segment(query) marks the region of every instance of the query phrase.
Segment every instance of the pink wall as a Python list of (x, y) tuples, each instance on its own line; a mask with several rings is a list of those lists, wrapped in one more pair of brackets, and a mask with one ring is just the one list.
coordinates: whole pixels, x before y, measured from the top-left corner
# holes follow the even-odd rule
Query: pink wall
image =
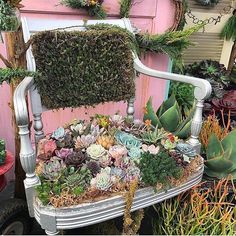
[[(144, 0), (146, 1), (135, 0), (131, 12), (131, 20), (134, 25), (142, 29), (143, 32), (147, 31), (154, 34), (163, 32), (171, 26), (174, 18), (174, 10), (172, 0)], [(60, 5), (58, 0), (43, 0), (37, 1), (27, 0), (23, 0), (23, 5), (25, 6), (22, 10), (22, 14), (27, 17), (58, 19), (81, 19), (88, 18), (85, 11), (81, 10), (72, 10)], [(44, 125), (44, 129), (46, 133), (51, 131), (60, 125), (74, 118), (86, 118), (95, 113), (111, 114), (119, 110), (123, 114), (125, 114), (126, 106), (123, 102), (118, 103), (110, 103), (87, 109), (83, 108), (75, 109), (72, 113), (70, 108), (63, 112), (45, 112), (43, 115)], [(144, 106), (150, 95), (154, 97), (154, 105), (157, 106), (161, 103), (165, 95), (166, 82), (162, 80), (158, 80), (145, 76), (140, 76), (136, 82), (136, 96), (135, 107), (136, 111), (135, 116), (141, 119)], [(14, 142), (11, 121), (11, 112), (8, 106), (10, 100), (9, 85), (3, 85), (0, 89), (0, 136), (6, 139), (8, 150), (13, 151)], [(144, 62), (151, 67), (160, 70), (166, 71), (168, 67), (168, 57), (164, 55), (153, 55), (145, 57)], [(116, 18), (118, 17), (119, 9), (119, 0), (104, 0), (104, 6), (108, 11), (109, 17)], [(1, 45), (0, 51), (4, 51), (3, 45)]]

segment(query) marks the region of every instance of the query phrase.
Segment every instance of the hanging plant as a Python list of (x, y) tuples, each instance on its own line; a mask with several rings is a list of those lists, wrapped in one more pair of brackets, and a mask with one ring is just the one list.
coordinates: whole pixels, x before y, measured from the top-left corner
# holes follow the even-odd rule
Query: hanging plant
[(104, 0), (61, 0), (61, 4), (65, 5), (66, 6), (70, 7), (74, 9), (81, 9), (81, 8), (86, 10), (90, 16), (95, 16), (100, 19), (102, 19), (106, 18), (107, 15), (105, 10), (102, 5), (103, 1)]
[(22, 6), (20, 3), (20, 1), (5, 1), (1, 0), (0, 3), (0, 31), (15, 31), (19, 28), (20, 24), (20, 16), (19, 11), (18, 9)]
[(212, 7), (218, 4), (219, 2), (219, 0), (196, 0), (198, 3), (204, 6), (208, 6)]

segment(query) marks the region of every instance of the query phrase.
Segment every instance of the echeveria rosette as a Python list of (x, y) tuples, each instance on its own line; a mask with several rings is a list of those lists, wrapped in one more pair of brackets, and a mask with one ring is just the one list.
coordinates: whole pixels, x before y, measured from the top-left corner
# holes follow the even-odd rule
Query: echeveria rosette
[(190, 144), (184, 143), (178, 143), (176, 146), (176, 152), (187, 156), (191, 158), (194, 158), (197, 154), (196, 150), (194, 150), (194, 149)]
[(88, 148), (90, 145), (95, 143), (97, 138), (94, 136), (90, 134), (86, 134), (88, 135), (84, 135), (78, 136), (75, 142), (75, 148), (79, 149)]
[(110, 171), (111, 176), (114, 176), (119, 179), (123, 179), (125, 177), (126, 173), (124, 169), (117, 167), (111, 167), (111, 173)]
[(64, 138), (65, 133), (65, 129), (62, 127), (57, 128), (52, 134), (51, 137), (52, 138), (56, 140), (59, 140)]
[(127, 155), (128, 154), (128, 150), (124, 146), (120, 145), (115, 145), (111, 147), (110, 147), (109, 151), (109, 155), (114, 159), (114, 165), (116, 166), (120, 166), (123, 160)]
[(140, 170), (137, 166), (133, 165), (129, 166), (126, 170), (126, 175), (125, 177), (126, 181), (130, 182), (136, 179), (140, 179)]
[(142, 147), (142, 151), (145, 152), (150, 152), (150, 153), (155, 155), (156, 153), (157, 155), (160, 150), (160, 147), (158, 146), (152, 145), (154, 144), (150, 145), (143, 144)]
[(100, 145), (96, 144), (93, 144), (87, 148), (86, 152), (91, 159), (98, 161), (99, 159), (100, 158), (105, 155), (107, 155), (107, 151)]
[(62, 148), (59, 150), (55, 150), (55, 152), (56, 156), (60, 158), (65, 159), (71, 154), (73, 153), (73, 148)]
[(140, 148), (142, 144), (140, 140), (139, 140), (134, 136), (125, 132), (119, 131), (118, 130), (115, 134), (115, 138), (119, 144), (124, 145), (128, 150), (134, 147), (139, 148)]
[(141, 152), (142, 150), (138, 147), (133, 147), (129, 149), (128, 154), (131, 159), (138, 163), (139, 161), (140, 156), (141, 158)]
[(211, 177), (218, 178), (218, 179), (225, 178), (229, 175), (231, 175), (233, 179), (236, 179), (236, 147), (235, 143), (236, 137), (236, 129), (232, 131), (221, 141), (217, 138), (215, 134), (211, 134), (208, 145), (206, 149), (206, 153), (205, 168), (204, 170), (207, 175)]
[(63, 172), (66, 168), (66, 166), (62, 159), (61, 159), (57, 157), (52, 157), (49, 161), (45, 162), (43, 166), (42, 174), (44, 177), (45, 178), (51, 181), (55, 181), (59, 179)]
[(73, 166), (78, 168), (82, 166), (85, 162), (87, 159), (88, 161), (88, 157), (87, 153), (86, 153), (81, 150), (77, 150), (79, 151), (74, 151), (65, 158), (65, 163), (69, 166)]
[(56, 142), (56, 141), (51, 139), (45, 138), (43, 139), (42, 139), (38, 142), (37, 151), (37, 156), (39, 159), (46, 160), (50, 159), (50, 156), (51, 158), (53, 154), (57, 147)]
[(111, 187), (113, 183), (112, 181), (111, 174), (110, 176), (111, 169), (108, 167), (104, 169), (102, 169), (101, 173), (98, 173), (95, 178), (92, 179), (90, 183), (91, 187), (96, 189), (104, 191), (108, 191)]

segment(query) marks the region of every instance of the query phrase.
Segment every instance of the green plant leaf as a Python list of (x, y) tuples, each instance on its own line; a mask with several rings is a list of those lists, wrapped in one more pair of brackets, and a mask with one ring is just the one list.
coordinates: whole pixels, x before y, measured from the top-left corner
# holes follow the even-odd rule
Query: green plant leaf
[(159, 117), (159, 119), (164, 129), (170, 131), (170, 132), (174, 132), (177, 128), (179, 124), (181, 121), (181, 117), (179, 116), (178, 105), (176, 101), (175, 100), (175, 104), (172, 106), (161, 115), (161, 117)]
[(209, 139), (209, 141), (206, 151), (207, 160), (209, 160), (218, 156), (219, 158), (219, 156), (223, 156), (224, 152), (224, 150), (222, 146), (220, 141), (219, 140), (216, 136), (215, 134), (212, 134)]
[[(186, 124), (186, 122), (181, 122), (185, 124), (183, 127), (181, 123), (179, 126), (180, 127), (182, 128), (176, 128), (178, 129), (174, 132), (174, 136), (175, 135), (182, 139), (187, 139), (189, 136), (191, 132), (191, 126), (192, 120), (189, 120)], [(184, 120), (186, 121), (188, 119)]]
[(210, 169), (207, 167), (205, 167), (204, 172), (207, 176), (219, 179), (226, 178), (228, 175), (228, 173), (222, 172), (216, 172), (211, 169)]
[(157, 126), (160, 128), (162, 127), (162, 126), (152, 106), (152, 98), (150, 97), (146, 105), (146, 111), (143, 118), (144, 122), (146, 120), (151, 120), (152, 125)]
[[(222, 172), (229, 173), (230, 168), (232, 168), (233, 164), (233, 162), (224, 158), (224, 156), (220, 156), (216, 157), (206, 161), (205, 164), (208, 168), (215, 172)], [(229, 149), (225, 154), (225, 155), (229, 155), (229, 153), (226, 153), (231, 151)]]
[(233, 161), (233, 168), (236, 168), (236, 129), (232, 131), (221, 141), (222, 146), (224, 150), (231, 149), (232, 149), (231, 155), (226, 158), (231, 159), (229, 160)]
[(158, 117), (159, 117), (170, 108), (176, 103), (176, 100), (174, 94), (173, 94), (165, 101), (164, 101), (157, 111), (157, 113), (156, 113)]

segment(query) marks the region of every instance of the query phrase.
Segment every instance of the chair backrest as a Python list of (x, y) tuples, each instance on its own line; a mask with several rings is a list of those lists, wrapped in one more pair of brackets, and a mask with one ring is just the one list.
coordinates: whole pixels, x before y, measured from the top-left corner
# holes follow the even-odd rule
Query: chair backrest
[[(133, 29), (130, 22), (127, 18), (120, 19), (102, 20), (90, 20), (86, 21), (80, 20), (53, 20), (47, 19), (47, 20), (31, 18), (22, 17), (22, 24), (24, 37), (24, 41), (27, 42), (33, 34), (47, 30), (51, 30), (60, 29), (71, 31), (72, 30), (84, 30), (86, 26), (90, 25), (94, 25), (98, 23), (102, 23), (114, 25), (121, 27), (133, 32)], [(42, 105), (41, 98), (37, 90), (34, 86), (30, 88), (30, 98), (31, 108), (34, 119), (34, 125), (36, 141), (37, 141), (44, 136), (42, 128), (43, 126), (41, 116), (42, 112), (49, 110)], [(36, 65), (34, 57), (32, 52), (32, 48), (30, 47), (26, 54), (27, 64), (27, 69), (30, 71), (36, 71)], [(132, 116), (134, 112), (134, 99), (132, 98), (128, 101), (127, 114)]]

